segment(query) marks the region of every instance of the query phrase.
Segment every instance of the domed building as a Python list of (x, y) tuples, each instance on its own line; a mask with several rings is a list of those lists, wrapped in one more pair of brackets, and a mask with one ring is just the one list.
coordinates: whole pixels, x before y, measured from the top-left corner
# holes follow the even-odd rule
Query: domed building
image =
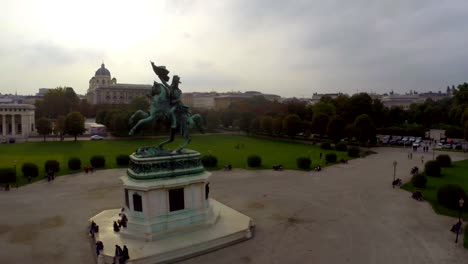
[(145, 97), (146, 94), (148, 94), (151, 88), (151, 85), (137, 84), (118, 84), (116, 78), (112, 78), (110, 71), (106, 68), (104, 63), (102, 63), (100, 68), (96, 70), (95, 74), (89, 81), (89, 88), (87, 92), (86, 97), (89, 103), (94, 104), (128, 104), (136, 97)]

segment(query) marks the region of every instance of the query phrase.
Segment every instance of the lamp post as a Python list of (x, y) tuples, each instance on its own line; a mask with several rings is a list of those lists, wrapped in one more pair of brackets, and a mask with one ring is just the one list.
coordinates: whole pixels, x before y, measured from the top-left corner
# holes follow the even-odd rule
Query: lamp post
[[(397, 161), (395, 160), (393, 163), (394, 170), (393, 173), (393, 182), (395, 182), (396, 172)], [(392, 184), (393, 189), (395, 185), (392, 183)]]
[(456, 238), (455, 243), (458, 243), (458, 238), (459, 232), (461, 229), (461, 221), (462, 211), (464, 203), (464, 202), (463, 198), (460, 198), (459, 202), (459, 206), (460, 210), (459, 213), (459, 218), (460, 228), (457, 230), (456, 234)]

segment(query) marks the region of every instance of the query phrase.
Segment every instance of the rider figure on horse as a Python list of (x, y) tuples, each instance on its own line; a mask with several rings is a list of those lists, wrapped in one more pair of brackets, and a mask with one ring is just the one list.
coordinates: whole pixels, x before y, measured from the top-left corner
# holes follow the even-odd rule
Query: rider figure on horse
[(161, 81), (163, 86), (169, 91), (169, 98), (171, 107), (170, 111), (171, 121), (171, 128), (174, 129), (177, 127), (177, 122), (176, 111), (188, 111), (189, 108), (183, 104), (181, 100), (182, 98), (182, 92), (179, 88), (180, 78), (177, 74), (173, 76), (171, 86), (167, 82), (169, 79), (168, 75), (169, 71), (163, 66), (157, 66), (152, 62), (151, 62), (153, 70), (158, 77)]

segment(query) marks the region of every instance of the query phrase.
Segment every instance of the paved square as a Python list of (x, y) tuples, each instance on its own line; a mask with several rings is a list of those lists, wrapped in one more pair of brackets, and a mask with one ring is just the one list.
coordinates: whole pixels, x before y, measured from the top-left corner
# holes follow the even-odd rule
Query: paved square
[[(455, 236), (449, 230), (455, 219), (434, 214), (428, 203), (420, 203), (410, 198), (410, 193), (403, 190), (390, 188), (393, 175), (393, 159), (398, 161), (397, 176), (405, 181), (409, 180), (410, 167), (421, 166), (421, 152), (413, 155), (414, 160), (408, 160), (406, 149), (378, 148), (379, 154), (326, 168), (319, 173), (313, 172), (286, 171), (276, 172), (272, 170), (256, 171), (237, 170), (229, 171), (214, 171), (211, 180), (211, 197), (251, 217), (256, 223), (255, 237), (245, 242), (185, 261), (184, 263), (374, 263), (464, 263), (468, 258), (468, 250), (463, 249), (461, 244), (454, 244)], [(126, 172), (122, 168), (86, 174), (82, 173), (61, 177), (50, 183), (44, 181), (6, 192), (0, 190), (0, 206), (2, 210), (0, 217), (0, 263), (94, 263), (88, 235), (87, 219), (104, 210), (118, 207), (122, 204), (120, 176)], [(468, 155), (461, 153), (451, 153), (452, 160), (467, 159)], [(426, 153), (425, 160), (432, 159), (432, 153)], [(129, 248), (130, 258), (133, 251)], [(103, 245), (110, 248), (115, 245)]]

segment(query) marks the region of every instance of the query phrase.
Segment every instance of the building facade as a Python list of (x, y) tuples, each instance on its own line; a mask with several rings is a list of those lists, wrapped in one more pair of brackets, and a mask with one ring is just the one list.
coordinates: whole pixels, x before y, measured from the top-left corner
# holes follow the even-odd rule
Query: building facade
[(0, 104), (0, 134), (2, 139), (8, 139), (13, 138), (19, 140), (25, 140), (31, 135), (35, 134), (35, 108), (33, 105), (23, 104)]
[(121, 84), (117, 83), (117, 78), (112, 78), (110, 72), (103, 63), (100, 68), (96, 71), (94, 76), (90, 79), (89, 83), (89, 87), (86, 96), (87, 101), (91, 104), (128, 104), (136, 97), (144, 97), (150, 93), (151, 85), (139, 84)]

